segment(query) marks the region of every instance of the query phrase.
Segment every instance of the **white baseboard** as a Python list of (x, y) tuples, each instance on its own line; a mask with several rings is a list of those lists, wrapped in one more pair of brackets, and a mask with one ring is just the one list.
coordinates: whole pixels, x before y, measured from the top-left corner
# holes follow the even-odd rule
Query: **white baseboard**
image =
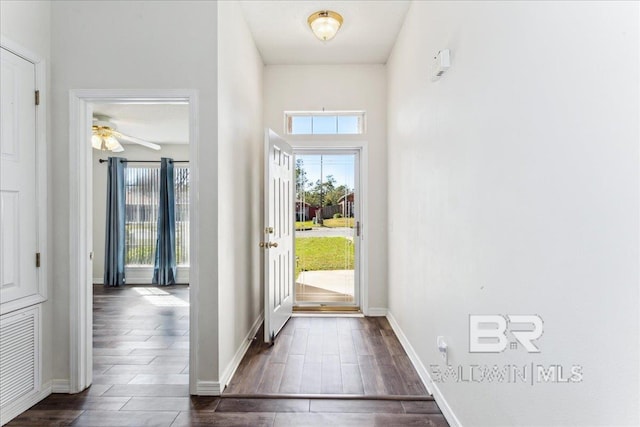
[(386, 316), (393, 330), (411, 361), (428, 392), (433, 396), (435, 400), (450, 426), (455, 427), (462, 427), (462, 425), (453, 412), (437, 385), (431, 378), (427, 370), (394, 317), (391, 312), (387, 312)]
[(0, 412), (0, 425), (4, 425), (11, 421), (11, 420), (27, 410), (48, 396), (52, 393), (52, 386), (50, 381), (42, 386), (40, 390), (33, 391), (25, 395), (2, 408)]
[(240, 364), (253, 339), (261, 325), (263, 321), (264, 317), (262, 312), (254, 322), (242, 343), (240, 345), (231, 361), (227, 366), (221, 376), (220, 381), (197, 381), (196, 390), (196, 395), (209, 396), (219, 396), (222, 392), (230, 380)]
[(386, 316), (388, 312), (388, 308), (378, 307), (369, 307), (367, 313), (365, 313), (366, 316), (373, 317), (382, 317)]
[(222, 391), (220, 386), (220, 382), (214, 381), (198, 381), (196, 387), (196, 395), (203, 396), (220, 396)]
[(220, 380), (220, 384), (222, 387), (222, 391), (227, 386), (241, 362), (252, 341), (259, 329), (264, 319), (264, 313), (263, 311), (254, 322), (242, 343), (237, 350), (233, 358), (222, 373)]
[(51, 381), (52, 393), (62, 393), (67, 394), (71, 393), (70, 380), (66, 379), (55, 379)]

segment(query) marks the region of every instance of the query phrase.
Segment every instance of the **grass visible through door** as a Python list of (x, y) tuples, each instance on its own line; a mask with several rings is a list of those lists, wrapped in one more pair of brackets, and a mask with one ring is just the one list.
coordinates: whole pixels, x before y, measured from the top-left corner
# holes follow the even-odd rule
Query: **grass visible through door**
[(354, 264), (355, 252), (353, 242), (349, 239), (345, 237), (310, 237), (308, 238), (296, 238), (296, 267), (295, 274), (297, 278), (302, 271), (350, 270), (354, 269)]

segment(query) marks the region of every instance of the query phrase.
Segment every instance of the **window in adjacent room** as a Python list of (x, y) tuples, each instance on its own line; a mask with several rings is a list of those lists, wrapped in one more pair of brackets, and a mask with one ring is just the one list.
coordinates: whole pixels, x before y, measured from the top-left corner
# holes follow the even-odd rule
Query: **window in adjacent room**
[[(145, 167), (129, 167), (125, 168), (126, 240), (126, 246), (125, 265), (130, 266), (153, 266), (155, 257), (155, 250), (157, 235), (157, 226), (159, 195), (159, 186), (160, 170), (159, 166)], [(176, 239), (176, 265), (181, 266), (189, 266), (189, 167), (174, 167)]]

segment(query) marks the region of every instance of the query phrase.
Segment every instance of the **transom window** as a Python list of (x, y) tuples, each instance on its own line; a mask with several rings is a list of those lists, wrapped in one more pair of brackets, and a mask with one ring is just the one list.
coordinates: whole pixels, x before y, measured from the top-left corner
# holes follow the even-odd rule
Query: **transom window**
[(314, 112), (285, 112), (285, 130), (287, 134), (294, 135), (350, 135), (363, 134), (365, 131), (365, 112), (361, 111), (318, 111)]

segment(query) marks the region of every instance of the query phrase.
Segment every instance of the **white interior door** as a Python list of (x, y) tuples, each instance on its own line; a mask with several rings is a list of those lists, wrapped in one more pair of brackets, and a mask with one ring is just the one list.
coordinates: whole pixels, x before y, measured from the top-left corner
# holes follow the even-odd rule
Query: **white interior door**
[(0, 76), (1, 80), (0, 103), (0, 156), (1, 162), (0, 191), (0, 300), (3, 310), (9, 303), (38, 293), (36, 258), (37, 246), (36, 133), (35, 76), (35, 65), (3, 48), (0, 51)]
[(264, 326), (265, 342), (271, 342), (291, 316), (293, 304), (294, 268), (293, 234), (294, 204), (294, 176), (293, 153), (292, 147), (273, 131), (269, 129), (265, 132), (266, 157), (265, 174), (265, 219), (264, 240), (260, 244), (264, 252), (265, 318)]

